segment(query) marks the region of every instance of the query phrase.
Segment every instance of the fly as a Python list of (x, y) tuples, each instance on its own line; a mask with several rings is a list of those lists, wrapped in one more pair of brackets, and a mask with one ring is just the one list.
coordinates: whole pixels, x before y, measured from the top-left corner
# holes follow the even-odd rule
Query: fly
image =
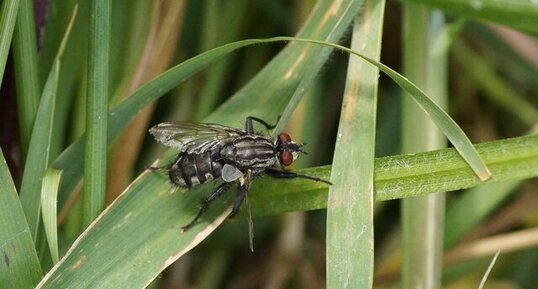
[[(254, 178), (263, 173), (276, 178), (300, 178), (323, 182), (331, 186), (330, 182), (316, 177), (300, 174), (285, 170), (303, 151), (303, 145), (293, 142), (288, 134), (281, 132), (275, 140), (268, 136), (254, 132), (253, 121), (260, 123), (269, 130), (275, 127), (256, 117), (246, 117), (245, 130), (215, 124), (187, 122), (165, 122), (152, 127), (149, 131), (157, 141), (166, 146), (177, 148), (181, 151), (176, 160), (167, 168), (170, 181), (180, 187), (191, 188), (210, 181), (219, 179), (223, 181), (202, 203), (200, 210), (191, 222), (181, 228), (184, 232), (193, 226), (208, 208), (211, 203), (227, 191), (235, 181), (239, 181), (239, 186), (229, 218), (233, 217), (238, 213), (242, 203), (247, 196), (251, 182)], [(252, 250), (252, 229), (249, 225), (251, 246)], [(252, 224), (251, 219), (249, 213), (249, 224)]]

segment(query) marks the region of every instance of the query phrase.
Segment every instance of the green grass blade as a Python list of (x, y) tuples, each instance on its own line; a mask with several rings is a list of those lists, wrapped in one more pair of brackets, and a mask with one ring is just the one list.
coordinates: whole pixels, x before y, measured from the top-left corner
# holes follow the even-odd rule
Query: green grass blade
[(0, 250), (1, 254), (0, 258), (0, 288), (10, 288), (17, 289), (30, 288), (34, 287), (42, 276), (42, 272), (29, 228), (12, 179), (9, 172), (2, 150), (0, 148)]
[(32, 135), (30, 141), (28, 153), (24, 168), (20, 194), (21, 202), (27, 218), (30, 231), (35, 241), (37, 236), (40, 216), (40, 193), (43, 175), (48, 165), (53, 131), (53, 126), (58, 88), (59, 76), (61, 64), (60, 59), (76, 15), (76, 8), (72, 15), (71, 21), (65, 33), (55, 60), (44, 87), (36, 117), (36, 122), (33, 128)]
[[(413, 197), (439, 192), (459, 190), (473, 187), (484, 184), (473, 172), (453, 148), (419, 153), (399, 155), (379, 158), (375, 159), (374, 188), (375, 200), (380, 201)], [(253, 184), (251, 193), (249, 197), (253, 216), (266, 216), (280, 214), (286, 212), (322, 209), (327, 207), (327, 186), (323, 184), (297, 180), (286, 180), (282, 183), (271, 178), (262, 177)], [(498, 184), (502, 182), (520, 180), (538, 176), (538, 135), (532, 135), (478, 144), (477, 149), (493, 172), (493, 177), (486, 184)], [(323, 166), (299, 171), (302, 173), (327, 179), (331, 172), (331, 166)]]
[(53, 118), (55, 109), (60, 63), (56, 62), (52, 69), (44, 88), (36, 118), (36, 122), (33, 128), (32, 136), (26, 161), (21, 186), (21, 191), (20, 196), (22, 205), (24, 209), (30, 230), (34, 240), (36, 240), (38, 230), (40, 211), (40, 194), (42, 177), (48, 164), (49, 153), (51, 138), (53, 127)]
[(43, 223), (53, 263), (55, 264), (59, 261), (58, 248), (57, 219), (57, 194), (62, 172), (54, 169), (47, 169), (44, 175), (41, 196), (41, 202)]
[(7, 59), (11, 43), (19, 5), (19, 0), (6, 0), (2, 2), (0, 8), (0, 86), (1, 86), (5, 69)]
[(510, 26), (514, 28), (533, 33), (538, 33), (538, 22), (535, 20), (538, 19), (538, 6), (534, 1), (520, 0), (492, 0), (484, 1), (462, 0), (405, 0), (407, 1), (420, 3), (438, 8), (446, 12), (459, 14), (463, 16), (480, 18), (485, 20), (504, 25)]
[[(351, 284), (356, 288), (371, 288), (373, 284), (374, 256), (373, 209), (374, 197), (373, 193), (377, 96), (379, 70), (350, 54), (346, 84), (335, 150), (331, 180), (333, 184), (329, 190), (327, 218), (327, 288), (345, 288)], [(351, 45), (351, 49), (358, 51), (374, 59), (379, 60), (381, 47), (381, 39), (385, 1), (371, 0), (365, 2), (365, 9), (355, 19)]]
[(84, 161), (83, 215), (83, 225), (89, 225), (105, 207), (107, 158), (108, 146), (107, 141), (108, 119), (109, 84), (109, 64), (111, 29), (111, 0), (92, 0), (90, 4), (89, 44), (88, 57), (88, 65), (86, 119), (86, 133), (85, 146), (90, 149), (85, 150)]
[[(440, 193), (414, 198), (403, 199), (401, 203), (402, 225), (402, 288), (440, 288), (441, 284), (444, 215), (445, 195)], [(404, 73), (415, 83), (423, 87), (431, 94), (435, 95), (435, 102), (446, 108), (447, 101), (446, 86), (448, 69), (447, 64), (447, 45), (434, 54), (434, 46), (439, 38), (448, 38), (442, 34), (447, 31), (444, 27), (444, 16), (439, 13), (432, 12), (421, 4), (409, 3), (404, 6), (403, 28), (404, 40)], [(402, 128), (403, 139), (402, 150), (407, 153), (425, 151), (446, 147), (446, 140), (443, 135), (429, 118), (415, 103), (411, 98), (404, 98), (402, 110), (403, 123)]]
[(33, 1), (29, 0), (21, 0), (19, 10), (18, 17), (14, 32), (13, 41), (13, 56), (16, 76), (15, 78), (17, 89), (17, 102), (19, 122), (19, 127), (23, 160), (26, 158), (30, 138), (39, 103), (40, 93), (40, 86), (38, 66), (36, 34), (34, 19)]

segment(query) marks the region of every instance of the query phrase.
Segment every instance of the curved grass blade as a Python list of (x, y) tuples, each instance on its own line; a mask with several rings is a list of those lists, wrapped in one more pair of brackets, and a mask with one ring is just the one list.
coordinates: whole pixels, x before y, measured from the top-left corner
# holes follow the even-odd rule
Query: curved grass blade
[(354, 55), (358, 56), (376, 67), (388, 76), (410, 95), (411, 95), (416, 102), (431, 118), (431, 119), (446, 136), (477, 175), (483, 181), (488, 180), (491, 176), (490, 172), (472, 144), (463, 131), (449, 115), (436, 104), (432, 101), (430, 97), (406, 78), (390, 68), (381, 63), (348, 48), (336, 44), (313, 40), (297, 38), (289, 38), (285, 40), (293, 41), (314, 43), (323, 45), (327, 45)]
[(49, 247), (53, 263), (54, 265), (59, 261), (58, 248), (57, 221), (57, 194), (62, 172), (54, 169), (47, 169), (44, 175), (41, 196), (41, 204), (42, 210), (41, 210), (44, 228), (46, 234), (48, 247)]
[[(253, 39), (240, 41), (221, 46), (192, 58), (172, 68), (141, 88), (110, 112), (109, 121), (108, 142), (110, 143), (146, 105), (157, 99), (189, 77), (221, 57), (240, 48), (250, 45), (283, 41), (314, 43), (329, 46), (358, 56), (376, 66), (390, 77), (401, 87), (414, 97), (418, 104), (431, 116), (433, 120), (457, 149), (481, 179), (486, 180), (490, 177), (490, 173), (469, 140), (453, 120), (441, 109), (420, 89), (390, 68), (382, 64), (340, 45), (315, 40), (289, 37), (277, 37), (266, 39)], [(249, 86), (238, 93), (204, 121), (217, 122), (229, 125), (239, 125), (245, 118), (237, 118), (238, 114), (243, 116), (254, 115), (268, 119), (268, 115), (273, 114), (266, 107), (285, 107), (282, 103), (285, 99), (281, 95), (288, 97), (290, 90), (289, 86), (285, 92), (277, 88), (282, 85), (281, 80), (268, 77), (260, 77), (261, 73), (254, 79), (260, 79), (258, 103), (254, 103), (252, 99), (247, 101), (250, 90)], [(82, 174), (82, 165), (79, 157), (84, 149), (83, 136), (64, 151), (53, 163), (54, 167), (65, 171), (65, 180), (62, 184), (59, 197), (60, 207), (63, 207), (70, 193), (78, 183)], [(265, 95), (269, 91), (272, 95)], [(297, 86), (291, 84), (292, 88)]]
[(0, 288), (12, 288), (17, 289), (32, 288), (38, 282), (42, 275), (41, 269), (30, 231), (12, 179), (9, 172), (2, 150), (0, 148)]

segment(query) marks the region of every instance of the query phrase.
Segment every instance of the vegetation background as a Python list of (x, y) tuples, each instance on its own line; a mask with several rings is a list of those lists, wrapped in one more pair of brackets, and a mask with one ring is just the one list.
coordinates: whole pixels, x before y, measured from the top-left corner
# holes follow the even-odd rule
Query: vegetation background
[[(0, 148), (0, 288), (247, 288), (478, 288), (490, 263), (494, 265), (487, 281), (488, 288), (535, 288), (538, 283), (538, 213), (538, 136), (535, 129), (538, 122), (538, 3), (524, 0), (368, 1), (126, 0), (57, 1), (3, 0), (0, 6)], [(301, 180), (257, 179), (248, 198), (255, 224), (254, 253), (249, 250), (245, 207), (234, 221), (225, 220), (234, 190), (217, 202), (194, 229), (182, 234), (179, 228), (190, 220), (215, 183), (187, 192), (172, 187), (164, 173), (144, 171), (159, 158), (166, 165), (178, 152), (167, 151), (148, 136), (147, 129), (158, 122), (173, 120), (207, 121), (241, 128), (248, 114), (279, 124), (275, 131), (287, 130), (295, 140), (308, 142), (307, 151), (292, 168), (333, 181), (333, 187)], [(340, 43), (405, 75), (451, 115), (476, 146), (493, 177), (484, 185), (443, 136), (456, 132), (448, 120), (397, 76), (387, 76), (365, 61), (323, 45), (279, 39), (239, 41), (284, 35)], [(451, 139), (455, 145), (465, 141), (460, 137)], [(499, 249), (498, 260), (490, 262)]]

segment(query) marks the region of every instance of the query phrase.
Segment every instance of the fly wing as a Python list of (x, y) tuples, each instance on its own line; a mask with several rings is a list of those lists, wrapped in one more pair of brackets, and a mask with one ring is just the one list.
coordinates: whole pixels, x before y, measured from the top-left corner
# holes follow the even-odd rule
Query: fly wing
[(178, 148), (183, 152), (195, 150), (200, 153), (213, 146), (219, 143), (227, 141), (243, 134), (244, 134), (244, 131), (234, 128), (215, 124), (187, 122), (163, 122), (149, 129), (150, 134), (152, 134), (157, 141), (166, 146)]

